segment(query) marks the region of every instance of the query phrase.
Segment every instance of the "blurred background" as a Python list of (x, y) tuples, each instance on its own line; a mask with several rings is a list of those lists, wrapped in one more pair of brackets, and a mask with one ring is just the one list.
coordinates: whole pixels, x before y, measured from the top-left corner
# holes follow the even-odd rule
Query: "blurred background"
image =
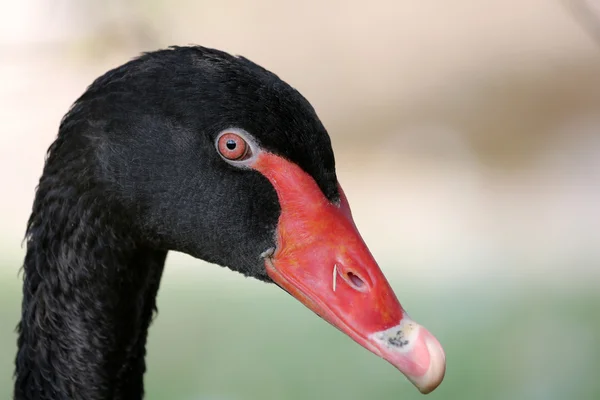
[[(24, 254), (21, 242), (46, 150), (56, 135), (60, 118), (93, 79), (142, 52), (173, 45), (200, 44), (245, 56), (271, 70), (304, 94), (313, 104), (332, 137), (340, 180), (353, 208), (356, 223), (408, 312), (436, 335), (447, 351), (447, 374), (444, 382), (429, 399), (600, 399), (600, 39), (600, 3), (593, 0), (455, 0), (451, 2), (424, 0), (319, 1), (231, 0), (2, 0), (0, 11), (0, 177), (3, 183), (0, 199), (0, 398), (10, 398), (21, 285), (18, 273)], [(418, 399), (423, 398), (400, 373), (322, 321), (281, 290), (179, 254), (170, 254), (158, 301), (160, 312), (150, 331), (146, 380), (147, 399), (199, 400), (278, 399)]]

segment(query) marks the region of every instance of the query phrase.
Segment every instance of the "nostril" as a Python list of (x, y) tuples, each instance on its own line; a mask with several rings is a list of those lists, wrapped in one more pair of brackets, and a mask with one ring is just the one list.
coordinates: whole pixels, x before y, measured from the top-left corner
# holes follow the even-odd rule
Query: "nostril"
[(366, 287), (366, 285), (364, 281), (357, 275), (351, 272), (348, 272), (347, 275), (349, 282), (357, 289), (363, 291)]
[(333, 269), (333, 291), (336, 291), (336, 277), (338, 276), (351, 288), (357, 291), (365, 293), (370, 291), (371, 287), (371, 284), (369, 280), (366, 280), (359, 275), (342, 264), (336, 262)]

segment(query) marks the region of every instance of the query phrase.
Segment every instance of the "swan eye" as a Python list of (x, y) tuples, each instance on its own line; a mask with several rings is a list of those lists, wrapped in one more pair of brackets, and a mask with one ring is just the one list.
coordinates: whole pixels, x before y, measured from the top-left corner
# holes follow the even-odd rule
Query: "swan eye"
[(249, 144), (238, 134), (231, 132), (226, 132), (218, 137), (217, 142), (217, 148), (222, 157), (231, 161), (242, 161), (248, 159), (252, 154)]

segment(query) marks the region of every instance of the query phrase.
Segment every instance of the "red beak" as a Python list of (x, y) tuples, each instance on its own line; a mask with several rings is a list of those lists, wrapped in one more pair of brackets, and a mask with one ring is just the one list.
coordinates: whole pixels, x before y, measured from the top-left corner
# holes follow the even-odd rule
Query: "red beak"
[(310, 309), (364, 347), (394, 365), (424, 394), (433, 391), (441, 382), (445, 373), (445, 354), (439, 342), (423, 327), (411, 320), (401, 306), (388, 282), (360, 235), (354, 223), (348, 203), (340, 186), (340, 204), (333, 204), (327, 200), (313, 178), (296, 165), (278, 156), (264, 152), (258, 156), (252, 167), (262, 173), (273, 185), (278, 195), (281, 209), (277, 232), (277, 247), (273, 254), (266, 256), (265, 260), (267, 271), (271, 279)]

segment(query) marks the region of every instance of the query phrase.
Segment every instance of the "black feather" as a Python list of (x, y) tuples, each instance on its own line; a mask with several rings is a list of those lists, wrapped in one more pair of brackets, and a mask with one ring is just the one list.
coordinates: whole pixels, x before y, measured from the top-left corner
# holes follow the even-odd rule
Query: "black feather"
[(269, 282), (260, 254), (274, 245), (274, 235), (280, 211), (276, 193), (268, 181), (256, 171), (238, 169), (224, 162), (215, 151), (214, 140), (222, 128), (239, 127), (251, 133), (263, 147), (296, 163), (314, 178), (326, 197), (335, 202), (339, 197), (334, 159), (328, 134), (307, 99), (272, 73), (246, 59), (203, 47), (175, 47), (145, 54), (101, 76), (80, 97), (61, 121), (58, 137), (50, 147), (27, 227), (22, 310), (19, 332), (14, 394), (15, 400), (112, 399), (142, 399), (145, 344), (167, 251), (179, 251)]

